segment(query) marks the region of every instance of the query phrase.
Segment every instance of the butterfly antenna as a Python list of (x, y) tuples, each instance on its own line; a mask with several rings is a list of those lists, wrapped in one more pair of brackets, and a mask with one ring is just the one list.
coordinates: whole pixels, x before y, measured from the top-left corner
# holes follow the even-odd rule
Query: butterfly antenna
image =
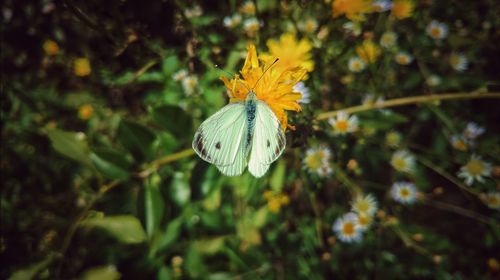
[(252, 88), (253, 89), (255, 88), (258, 83), (262, 78), (267, 71), (279, 61), (279, 58), (276, 58), (272, 64), (268, 67), (267, 67), (259, 78), (256, 82)]

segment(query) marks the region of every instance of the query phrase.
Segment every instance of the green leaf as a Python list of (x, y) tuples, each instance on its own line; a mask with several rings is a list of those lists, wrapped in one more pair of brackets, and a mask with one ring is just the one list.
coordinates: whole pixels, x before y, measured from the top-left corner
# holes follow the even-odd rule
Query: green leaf
[(163, 61), (162, 66), (162, 70), (165, 76), (170, 77), (172, 76), (175, 71), (179, 68), (179, 61), (177, 57), (178, 56), (172, 55), (171, 56), (167, 56)]
[(200, 253), (203, 254), (212, 255), (218, 252), (223, 249), (225, 238), (226, 237), (222, 236), (220, 237), (210, 238), (208, 239), (198, 240), (193, 243), (194, 248)]
[(144, 202), (145, 209), (146, 231), (149, 238), (151, 238), (158, 229), (164, 214), (164, 203), (161, 192), (159, 187), (161, 179), (157, 174), (153, 174), (149, 179), (145, 185), (145, 189), (144, 196), (145, 204)]
[(72, 159), (88, 166), (92, 165), (91, 164), (89, 158), (90, 151), (88, 147), (87, 143), (85, 139), (85, 134), (81, 133), (69, 132), (57, 129), (52, 129), (48, 131), (48, 136), (51, 142), (53, 148), (58, 152)]
[(10, 280), (28, 280), (33, 278), (43, 269), (50, 265), (54, 259), (54, 255), (52, 254), (51, 254), (44, 259), (31, 265), (27, 267), (17, 271), (10, 275), (11, 276), (7, 279)]
[(156, 123), (169, 132), (175, 136), (180, 137), (184, 136), (191, 135), (192, 125), (192, 119), (182, 108), (175, 106), (169, 105), (166, 105), (155, 108), (153, 111), (153, 118)]
[(257, 227), (255, 228), (260, 228), (264, 226), (266, 222), (267, 218), (268, 210), (267, 206), (262, 206), (258, 211), (254, 213), (253, 222), (253, 226)]
[(183, 173), (179, 172), (176, 172), (170, 185), (170, 188), (171, 196), (174, 202), (180, 206), (184, 205), (189, 201), (191, 193), (191, 190), (186, 177)]
[(159, 246), (161, 251), (162, 250), (166, 249), (176, 241), (179, 235), (181, 228), (182, 224), (184, 221), (184, 216), (180, 216), (169, 223), (168, 224), (160, 242)]
[(270, 180), (271, 189), (276, 193), (280, 193), (283, 187), (285, 178), (286, 169), (286, 165), (284, 161), (279, 161), (277, 166), (274, 171)]
[(84, 272), (80, 278), (80, 279), (85, 280), (117, 280), (121, 278), (121, 274), (118, 272), (114, 266), (98, 266), (100, 267), (95, 267), (88, 269)]
[(185, 264), (188, 274), (191, 278), (196, 278), (200, 277), (205, 274), (207, 268), (203, 265), (203, 261), (201, 256), (197, 249), (192, 246), (190, 246), (190, 247), (185, 258), (186, 259)]
[(92, 162), (95, 167), (105, 178), (122, 180), (126, 180), (130, 177), (130, 173), (127, 171), (111, 162), (104, 159), (100, 157), (96, 154), (91, 152), (90, 157), (90, 158)]
[(94, 227), (105, 231), (112, 236), (122, 243), (131, 244), (135, 244), (144, 242), (146, 238), (146, 235), (139, 220), (136, 217), (128, 215), (121, 216), (117, 216), (101, 217), (91, 218), (86, 220), (81, 223), (82, 226), (89, 227)]
[(148, 156), (151, 152), (151, 146), (156, 137), (156, 135), (148, 128), (140, 124), (126, 120), (122, 120), (119, 125), (117, 138), (120, 143), (137, 158), (141, 159)]

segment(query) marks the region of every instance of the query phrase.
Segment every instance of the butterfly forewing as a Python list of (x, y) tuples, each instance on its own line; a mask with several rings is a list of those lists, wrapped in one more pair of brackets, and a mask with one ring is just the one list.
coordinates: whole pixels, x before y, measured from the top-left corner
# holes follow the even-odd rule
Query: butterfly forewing
[(285, 149), (286, 141), (285, 135), (282, 129), (279, 121), (267, 104), (260, 100), (257, 101), (256, 118), (252, 141), (249, 163), (248, 162), (249, 171), (256, 177), (260, 177), (264, 175), (268, 169), (271, 163), (275, 161), (282, 153)]
[[(220, 169), (225, 166), (229, 166), (233, 165), (238, 154), (241, 156), (241, 147), (247, 128), (245, 109), (244, 103), (232, 103), (224, 107), (201, 124), (195, 135), (192, 145), (194, 149), (200, 157), (206, 161), (215, 165)], [(233, 167), (237, 170), (241, 169), (239, 161), (237, 166)], [(235, 170), (231, 172), (237, 173)]]

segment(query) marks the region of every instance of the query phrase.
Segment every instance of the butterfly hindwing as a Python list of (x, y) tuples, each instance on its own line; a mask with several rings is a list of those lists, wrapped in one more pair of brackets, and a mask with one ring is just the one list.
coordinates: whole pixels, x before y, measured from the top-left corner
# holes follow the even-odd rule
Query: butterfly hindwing
[[(243, 103), (232, 103), (227, 105), (203, 122), (200, 126), (195, 135), (192, 145), (193, 148), (200, 157), (206, 161), (215, 165), (220, 169), (226, 170), (231, 173), (237, 173), (241, 168), (241, 159), (238, 159), (237, 165), (231, 170), (229, 166), (235, 165), (235, 160), (239, 157), (244, 159), (244, 152), (241, 156), (241, 146), (247, 130), (245, 107)], [(245, 168), (246, 161), (243, 168)]]
[(273, 112), (264, 101), (257, 101), (256, 117), (252, 140), (250, 155), (248, 166), (250, 173), (256, 177), (261, 177), (266, 173), (271, 163), (275, 161), (282, 153), (285, 149), (286, 141), (285, 135), (282, 129), (279, 121)]

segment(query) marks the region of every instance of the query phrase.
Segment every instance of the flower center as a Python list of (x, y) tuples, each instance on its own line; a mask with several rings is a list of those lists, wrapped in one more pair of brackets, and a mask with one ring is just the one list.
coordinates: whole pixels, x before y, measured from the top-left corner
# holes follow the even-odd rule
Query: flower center
[(432, 31), (430, 32), (433, 37), (439, 37), (441, 33), (441, 31), (438, 27), (434, 27), (430, 30)]
[(467, 172), (473, 176), (481, 175), (484, 171), (484, 166), (482, 162), (478, 160), (472, 160), (467, 163), (466, 168)]
[(370, 216), (366, 215), (360, 215), (359, 218), (359, 224), (363, 225), (365, 226), (370, 224), (371, 223), (371, 219)]
[(366, 212), (368, 211), (370, 207), (368, 202), (366, 201), (359, 201), (356, 206), (356, 208), (357, 208), (359, 212)]
[(498, 207), (500, 204), (500, 199), (498, 197), (494, 196), (489, 196), (487, 199), (487, 204), (491, 207)]
[(467, 146), (464, 141), (460, 140), (456, 140), (458, 141), (455, 141), (454, 146), (457, 149), (463, 151), (467, 150)]
[(393, 163), (394, 163), (395, 168), (399, 170), (402, 170), (406, 168), (406, 161), (402, 158), (396, 158)]
[(398, 56), (398, 60), (399, 64), (407, 64), (408, 60), (406, 56)]
[(347, 131), (348, 126), (348, 122), (344, 120), (340, 120), (336, 122), (336, 128), (340, 131), (344, 132)]
[(325, 156), (323, 152), (319, 151), (309, 155), (306, 159), (306, 163), (309, 168), (314, 170), (315, 169), (319, 169), (322, 165), (323, 160)]
[(410, 191), (406, 188), (404, 188), (400, 190), (400, 196), (404, 198), (406, 198), (410, 195)]
[(343, 233), (346, 235), (353, 235), (354, 233), (354, 224), (350, 222), (346, 222), (345, 224), (344, 222), (343, 229)]

